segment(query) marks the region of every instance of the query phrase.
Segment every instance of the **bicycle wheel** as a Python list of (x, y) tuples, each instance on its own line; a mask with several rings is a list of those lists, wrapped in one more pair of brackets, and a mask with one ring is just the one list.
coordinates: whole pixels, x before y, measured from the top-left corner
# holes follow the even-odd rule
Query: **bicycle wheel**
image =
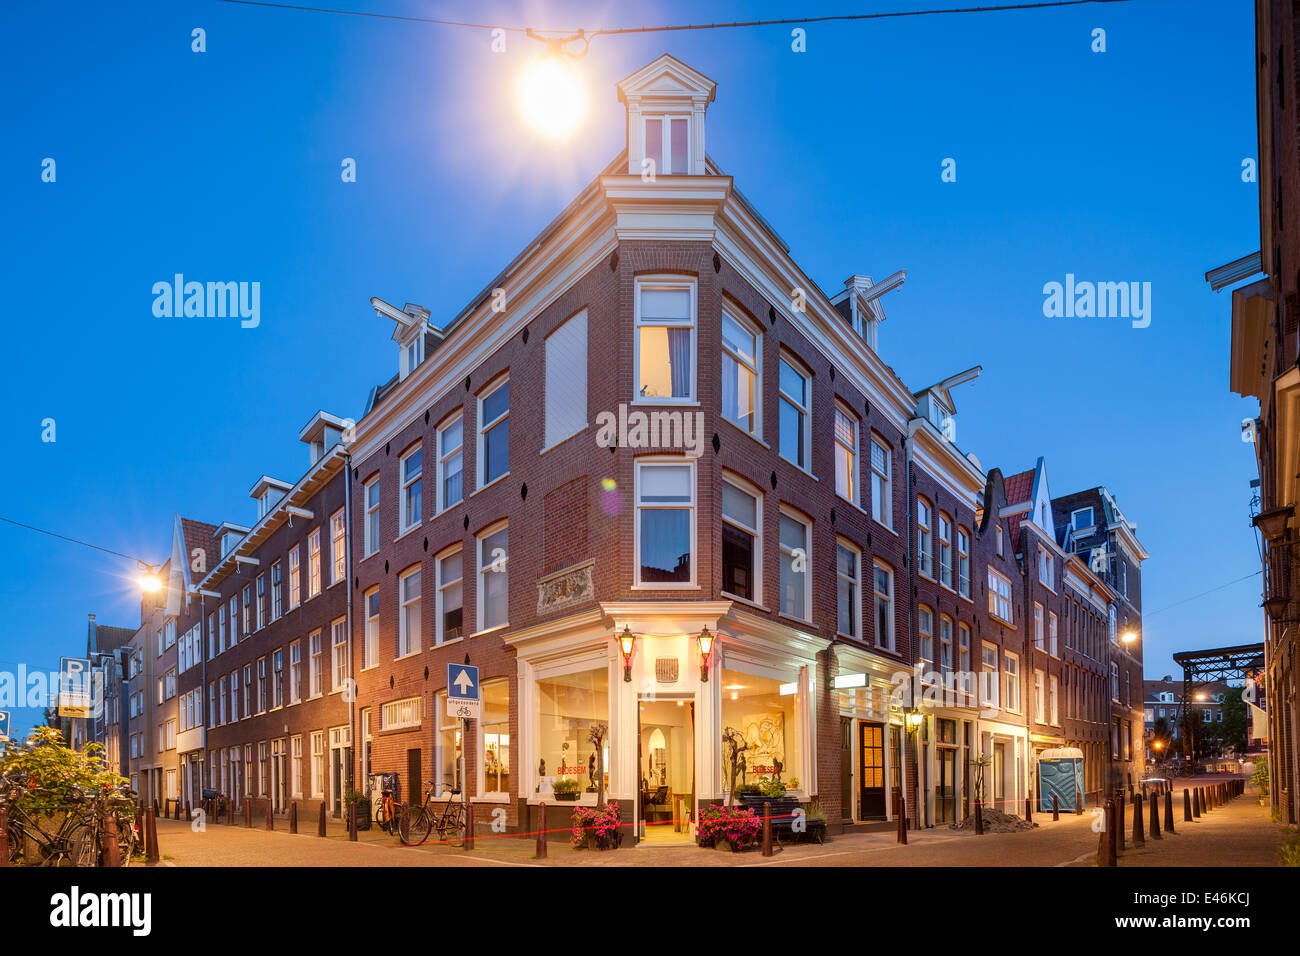
[(41, 847), (41, 857), (39, 865), (45, 867), (92, 867), (97, 864), (98, 858), (96, 834), (93, 828), (85, 824), (77, 823), (62, 831), (47, 844)]
[(438, 826), (440, 841), (449, 846), (457, 848), (463, 846), (465, 835), (465, 820), (462, 806), (456, 803), (447, 813)]
[(381, 803), (377, 809), (375, 815), (375, 822), (378, 828), (386, 832), (390, 832), (390, 821), (387, 804)]
[(422, 806), (410, 810), (408, 818), (405, 822), (403, 842), (409, 845), (421, 845), (427, 841), (432, 827), (432, 821), (427, 811)]
[(138, 838), (136, 833), (134, 816), (126, 814), (119, 814), (116, 819), (119, 850), (119, 860), (122, 867), (130, 866), (138, 844)]

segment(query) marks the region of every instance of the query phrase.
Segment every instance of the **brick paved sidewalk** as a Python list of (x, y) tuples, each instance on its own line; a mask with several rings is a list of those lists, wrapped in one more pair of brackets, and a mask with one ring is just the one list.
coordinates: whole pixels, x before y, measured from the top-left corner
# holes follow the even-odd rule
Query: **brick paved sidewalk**
[[(379, 829), (361, 833), (358, 843), (348, 842), (343, 827), (332, 821), (327, 838), (316, 837), (315, 824), (294, 836), (278, 819), (276, 832), (217, 824), (198, 834), (184, 822), (159, 820), (159, 842), (166, 866), (432, 866), (489, 867), (516, 866), (697, 866), (1094, 866), (1098, 835), (1092, 831), (1093, 814), (1064, 815), (1055, 823), (1048, 814), (1035, 814), (1035, 830), (982, 836), (941, 828), (909, 832), (909, 845), (898, 846), (893, 830), (846, 834), (829, 840), (824, 846), (795, 844), (765, 859), (756, 850), (738, 854), (689, 846), (627, 846), (614, 852), (573, 851), (565, 833), (551, 833), (546, 860), (535, 860), (533, 839), (479, 832), (473, 852), (442, 846), (403, 847)], [(1181, 821), (1181, 786), (1175, 797), (1176, 833), (1120, 855), (1119, 866), (1277, 866), (1285, 829), (1271, 822), (1268, 808), (1259, 806), (1253, 787), (1241, 797), (1187, 825)]]

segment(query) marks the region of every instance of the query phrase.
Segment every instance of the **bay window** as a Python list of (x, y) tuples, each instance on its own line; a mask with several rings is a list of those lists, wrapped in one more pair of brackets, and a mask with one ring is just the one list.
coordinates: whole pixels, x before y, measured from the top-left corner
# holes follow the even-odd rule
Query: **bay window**
[(696, 288), (694, 282), (670, 278), (637, 278), (636, 283), (635, 310), (636, 400), (664, 403), (694, 401), (696, 392), (695, 358), (696, 352)]
[(635, 585), (661, 587), (690, 587), (695, 585), (695, 467), (692, 461), (676, 459), (669, 461), (638, 460), (636, 464), (636, 523), (635, 532), (636, 560)]

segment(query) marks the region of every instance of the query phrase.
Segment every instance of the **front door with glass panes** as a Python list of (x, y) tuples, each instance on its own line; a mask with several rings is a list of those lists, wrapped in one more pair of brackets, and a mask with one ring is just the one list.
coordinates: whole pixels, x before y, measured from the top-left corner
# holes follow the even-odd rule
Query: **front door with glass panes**
[(882, 820), (886, 815), (885, 786), (884, 728), (882, 724), (859, 720), (859, 746), (860, 754), (859, 773), (860, 807), (859, 820)]
[(639, 727), (638, 818), (642, 826), (643, 840), (651, 844), (690, 843), (693, 839), (695, 778), (694, 745), (694, 698), (666, 698), (658, 697), (639, 699)]

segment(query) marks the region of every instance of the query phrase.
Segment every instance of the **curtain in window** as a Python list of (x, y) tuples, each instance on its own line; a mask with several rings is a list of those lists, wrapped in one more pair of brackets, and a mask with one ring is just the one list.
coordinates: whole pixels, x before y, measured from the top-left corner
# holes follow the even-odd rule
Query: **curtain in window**
[(690, 393), (690, 378), (692, 373), (690, 348), (692, 331), (688, 328), (667, 328), (670, 368), (673, 397), (688, 397)]

